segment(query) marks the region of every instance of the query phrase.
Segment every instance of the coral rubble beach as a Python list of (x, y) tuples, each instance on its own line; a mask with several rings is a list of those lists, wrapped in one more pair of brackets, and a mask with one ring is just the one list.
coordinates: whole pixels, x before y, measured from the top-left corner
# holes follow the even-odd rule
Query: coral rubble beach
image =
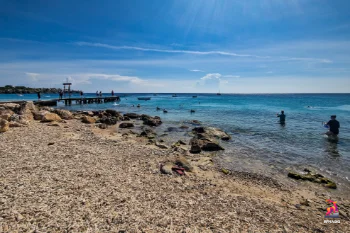
[[(279, 180), (254, 174), (230, 171), (215, 163), (215, 152), (202, 152), (224, 150), (217, 141), (230, 139), (228, 135), (219, 130), (198, 128), (193, 129), (194, 137), (189, 141), (180, 141), (170, 146), (156, 137), (153, 128), (162, 123), (160, 118), (134, 114), (121, 114), (112, 110), (100, 112), (72, 112), (48, 108), (37, 109), (30, 101), (25, 105), (11, 104), (0, 105), (0, 196), (0, 232), (251, 232), (350, 232), (350, 205), (349, 198), (333, 196), (332, 189), (321, 187), (322, 192), (313, 190), (312, 186), (291, 186)], [(337, 201), (340, 210), (341, 224), (323, 224), (329, 197)], [(185, 175), (176, 174), (176, 167), (184, 170)]]

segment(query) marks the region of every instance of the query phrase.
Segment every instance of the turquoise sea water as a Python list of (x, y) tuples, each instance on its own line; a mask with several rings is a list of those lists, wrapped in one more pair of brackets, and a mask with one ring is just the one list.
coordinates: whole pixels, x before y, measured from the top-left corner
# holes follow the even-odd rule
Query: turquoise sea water
[[(265, 170), (264, 165), (273, 166), (283, 169), (290, 167), (311, 167), (327, 173), (343, 185), (349, 185), (350, 175), (350, 94), (224, 94), (220, 96), (212, 94), (177, 94), (176, 98), (169, 94), (125, 94), (121, 94), (121, 102), (115, 103), (80, 105), (74, 105), (65, 108), (73, 110), (92, 110), (112, 108), (122, 112), (130, 112), (143, 113), (151, 115), (159, 115), (166, 124), (177, 125), (181, 122), (196, 119), (207, 125), (218, 127), (232, 135), (232, 140), (224, 145), (226, 149), (222, 156), (233, 159), (227, 160), (230, 166), (238, 170), (255, 169)], [(341, 125), (338, 143), (331, 142), (322, 134), (326, 131), (321, 122), (328, 121), (332, 114), (337, 114), (337, 119)], [(0, 95), (0, 101), (7, 100), (36, 99), (36, 94), (23, 96), (11, 95)], [(286, 125), (281, 127), (275, 114), (282, 110), (286, 111)], [(42, 99), (58, 98), (53, 94), (42, 94)], [(140, 101), (136, 99), (140, 97), (151, 97), (151, 101)], [(157, 106), (169, 110), (166, 114), (161, 111), (156, 111)], [(196, 112), (191, 114), (189, 110), (193, 108)], [(136, 104), (141, 104), (141, 108), (136, 108)], [(86, 98), (95, 94), (86, 94)], [(61, 102), (58, 106), (65, 107)], [(197, 98), (192, 98), (193, 95), (197, 95)]]

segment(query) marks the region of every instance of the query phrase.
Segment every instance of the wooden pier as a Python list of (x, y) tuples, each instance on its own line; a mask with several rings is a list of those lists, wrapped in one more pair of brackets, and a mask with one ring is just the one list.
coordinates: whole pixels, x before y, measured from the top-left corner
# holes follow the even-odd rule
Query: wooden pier
[(33, 101), (35, 105), (44, 106), (57, 106), (57, 103), (61, 101), (65, 103), (65, 105), (72, 105), (72, 103), (79, 104), (85, 104), (100, 103), (104, 103), (111, 102), (120, 101), (120, 97), (118, 96), (110, 96), (106, 97), (90, 97), (84, 98), (86, 97), (70, 98), (55, 99), (49, 100), (43, 100)]

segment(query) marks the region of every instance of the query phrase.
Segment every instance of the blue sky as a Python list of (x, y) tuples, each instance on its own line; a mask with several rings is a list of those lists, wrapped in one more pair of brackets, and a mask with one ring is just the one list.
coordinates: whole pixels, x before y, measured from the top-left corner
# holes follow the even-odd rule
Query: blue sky
[(24, 85), (36, 87), (60, 87), (62, 82), (68, 78), (73, 82), (74, 89), (81, 89), (87, 92), (103, 91), (128, 92), (194, 92), (253, 93), (350, 92), (350, 1), (346, 0), (211, 0), (162, 0), (64, 1), (19, 1), (0, 0), (0, 85)]

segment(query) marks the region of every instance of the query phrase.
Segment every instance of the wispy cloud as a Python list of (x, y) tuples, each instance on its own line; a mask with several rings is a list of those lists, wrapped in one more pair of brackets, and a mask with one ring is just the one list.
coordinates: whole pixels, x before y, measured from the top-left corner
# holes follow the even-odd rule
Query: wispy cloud
[(92, 81), (97, 79), (98, 80), (106, 80), (118, 82), (124, 82), (129, 83), (134, 85), (147, 86), (152, 86), (156, 87), (161, 85), (151, 82), (148, 81), (135, 76), (126, 76), (117, 74), (113, 74), (93, 73), (81, 73), (77, 74), (72, 74), (68, 76), (77, 84), (92, 84)]
[(319, 58), (305, 57), (296, 57), (278, 56), (274, 57), (270, 56), (264, 56), (249, 54), (243, 54), (224, 51), (205, 51), (185, 50), (163, 49), (150, 48), (131, 46), (117, 46), (106, 44), (100, 43), (83, 42), (78, 42), (72, 43), (79, 46), (97, 47), (110, 49), (117, 50), (132, 50), (149, 52), (170, 53), (190, 54), (195, 55), (218, 55), (236, 57), (242, 57), (273, 60), (286, 61), (308, 61), (324, 63), (331, 63), (332, 61), (328, 59)]
[(193, 69), (188, 71), (195, 72), (206, 72), (198, 69)]
[(24, 74), (29, 77), (30, 77), (31, 81), (35, 82), (51, 80), (56, 80), (57, 84), (60, 84), (64, 80), (68, 79), (69, 82), (73, 82), (75, 86), (76, 85), (85, 84), (92, 84), (94, 80), (107, 80), (117, 82), (124, 82), (129, 83), (134, 85), (149, 86), (161, 86), (156, 83), (150, 82), (135, 76), (128, 76), (117, 74), (90, 73), (73, 73), (65, 74), (35, 73), (30, 73), (28, 72)]
[(225, 75), (222, 77), (229, 78), (240, 78), (240, 76), (238, 75)]
[(227, 56), (244, 57), (267, 58), (271, 58), (268, 56), (261, 56), (246, 54), (239, 54), (230, 52), (220, 51), (204, 51), (184, 50), (180, 50), (162, 49), (148, 48), (129, 46), (117, 46), (100, 43), (80, 42), (75, 42), (75, 44), (81, 46), (98, 47), (111, 49), (118, 50), (130, 50), (147, 51), (151, 52), (170, 53), (180, 53), (184, 54), (203, 55), (223, 55)]

